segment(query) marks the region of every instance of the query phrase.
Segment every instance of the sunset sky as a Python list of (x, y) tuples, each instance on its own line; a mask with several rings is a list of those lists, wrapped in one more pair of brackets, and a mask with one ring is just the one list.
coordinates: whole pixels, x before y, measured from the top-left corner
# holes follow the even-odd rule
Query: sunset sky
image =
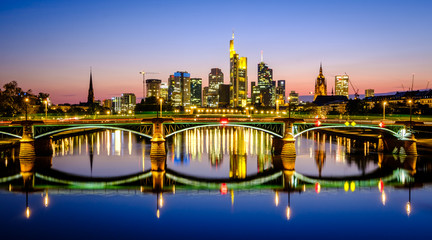
[(233, 29), (235, 33), (235, 49), (240, 55), (248, 58), (248, 70), (249, 82), (257, 80), (257, 65), (260, 60), (260, 51), (264, 51), (264, 61), (273, 69), (274, 80), (285, 79), (287, 83), (287, 92), (294, 90), (305, 96), (313, 89), (321, 61), (328, 84), (328, 93), (334, 86), (334, 75), (346, 73), (363, 94), (366, 88), (373, 88), (377, 92), (402, 91), (402, 83), (406, 90), (411, 84), (412, 73), (415, 73), (414, 89), (424, 89), (432, 77), (432, 1), (408, 0), (314, 1), (310, 0), (286, 1), (186, 1), (138, 1), (104, 0), (98, 1), (80, 0), (66, 1), (58, 0), (28, 1), (0, 0), (0, 85), (15, 80), (25, 90), (32, 89), (34, 93), (49, 92), (54, 103), (76, 103), (87, 100), (89, 69), (93, 67), (93, 79), (96, 99), (102, 100), (130, 92), (142, 98), (142, 77), (140, 71), (161, 72), (157, 75), (148, 75), (147, 78), (157, 78), (166, 83), (168, 76), (176, 71), (189, 71), (192, 77), (203, 77), (203, 86), (207, 86), (209, 69), (216, 67), (221, 68), (225, 76), (225, 83), (229, 83), (229, 43)]

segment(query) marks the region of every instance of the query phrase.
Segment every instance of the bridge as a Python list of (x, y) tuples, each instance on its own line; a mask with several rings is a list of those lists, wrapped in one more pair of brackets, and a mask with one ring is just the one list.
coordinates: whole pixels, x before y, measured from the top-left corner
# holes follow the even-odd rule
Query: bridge
[(18, 139), (21, 141), (34, 141), (37, 143), (38, 155), (48, 155), (52, 153), (51, 146), (51, 137), (60, 134), (74, 133), (86, 130), (95, 129), (101, 129), (120, 130), (130, 132), (143, 137), (151, 139), (152, 144), (151, 151), (151, 155), (166, 155), (165, 143), (165, 139), (175, 134), (192, 129), (207, 127), (238, 127), (254, 129), (268, 133), (274, 136), (275, 142), (275, 150), (276, 154), (288, 155), (295, 155), (295, 139), (302, 134), (309, 131), (331, 129), (342, 129), (347, 132), (357, 129), (368, 129), (379, 134), (378, 143), (378, 150), (390, 152), (403, 148), (406, 155), (417, 155), (416, 139), (413, 134), (406, 131), (404, 124), (390, 124), (384, 127), (375, 122), (369, 121), (358, 121), (318, 120), (311, 119), (309, 120), (289, 118), (210, 118), (148, 118), (150, 119), (103, 120), (46, 121), (48, 122), (36, 121), (17, 121), (0, 125), (0, 136), (4, 136)]

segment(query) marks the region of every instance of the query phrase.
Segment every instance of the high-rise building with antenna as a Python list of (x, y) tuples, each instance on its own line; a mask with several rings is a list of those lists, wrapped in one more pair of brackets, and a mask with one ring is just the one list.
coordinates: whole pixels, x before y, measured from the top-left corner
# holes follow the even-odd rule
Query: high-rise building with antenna
[(245, 107), (247, 103), (248, 84), (247, 69), (247, 57), (239, 57), (239, 56), (234, 49), (234, 32), (231, 40), (230, 41), (230, 84), (231, 82), (230, 91), (230, 105), (233, 107)]

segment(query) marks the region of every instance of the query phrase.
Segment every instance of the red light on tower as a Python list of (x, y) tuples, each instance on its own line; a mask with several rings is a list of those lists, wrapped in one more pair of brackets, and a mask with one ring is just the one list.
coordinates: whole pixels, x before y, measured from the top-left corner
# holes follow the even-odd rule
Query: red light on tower
[(228, 189), (226, 183), (222, 183), (220, 189), (221, 194), (223, 195), (227, 194)]
[(385, 126), (384, 122), (381, 121), (379, 124), (379, 127), (384, 128)]

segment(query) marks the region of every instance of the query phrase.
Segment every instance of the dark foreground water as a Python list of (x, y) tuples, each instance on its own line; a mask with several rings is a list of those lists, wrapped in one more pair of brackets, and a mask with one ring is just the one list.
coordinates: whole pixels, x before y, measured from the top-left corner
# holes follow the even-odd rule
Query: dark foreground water
[[(167, 140), (166, 170), (162, 189), (156, 190), (154, 186), (155, 179), (147, 176), (154, 164), (149, 156), (150, 142), (127, 132), (113, 131), (99, 132), (56, 140), (54, 158), (35, 159), (45, 163), (34, 171), (30, 179), (22, 170), (27, 165), (20, 164), (18, 149), (1, 151), (0, 174), (1, 178), (0, 205), (0, 236), (5, 239), (154, 239), (164, 238), (199, 239), (265, 239), (269, 238), (296, 239), (303, 238), (346, 239), (431, 238), (430, 225), (432, 218), (431, 159), (427, 156), (412, 157), (400, 156), (384, 156), (374, 153), (372, 142), (369, 148), (353, 148), (352, 140), (312, 133), (301, 137), (296, 141), (297, 155), (294, 163), (290, 158), (291, 166), (295, 166), (295, 172), (281, 174), (279, 160), (271, 156), (272, 136), (255, 130), (236, 128), (205, 129), (186, 131)], [(112, 182), (114, 177), (125, 180), (125, 176), (143, 176), (142, 180), (105, 187), (92, 184), (94, 179), (105, 179)], [(272, 181), (262, 182), (265, 177), (276, 176)], [(287, 179), (294, 179), (290, 187)]]

